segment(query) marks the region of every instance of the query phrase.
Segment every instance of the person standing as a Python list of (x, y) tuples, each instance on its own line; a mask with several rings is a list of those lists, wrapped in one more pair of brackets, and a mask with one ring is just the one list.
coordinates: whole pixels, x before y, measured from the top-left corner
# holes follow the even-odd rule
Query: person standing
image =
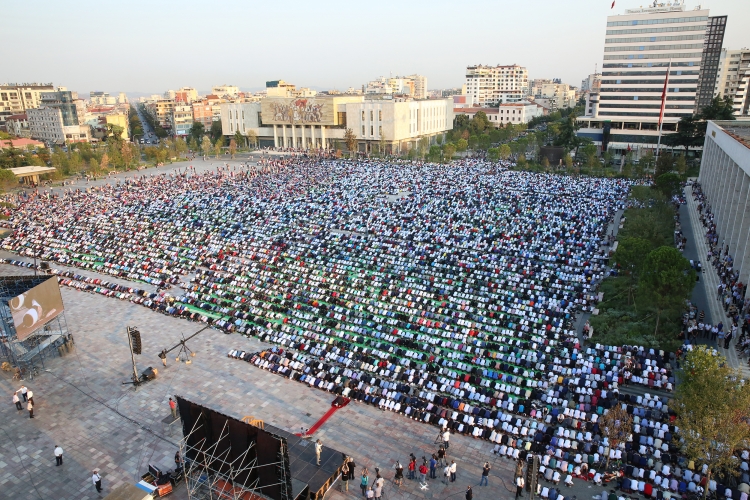
[(172, 417), (175, 421), (177, 418), (177, 406), (175, 401), (170, 397), (169, 400), (169, 406), (171, 411)]
[(443, 445), (446, 451), (449, 447), (450, 433), (449, 429), (446, 428), (444, 433), (443, 434)]
[(92, 482), (95, 486), (98, 493), (102, 491), (102, 479), (100, 475), (99, 474), (99, 469), (94, 469), (93, 472), (92, 478)]
[(27, 409), (29, 412), (29, 414), (30, 418), (34, 418), (33, 412), (33, 408), (34, 408), (33, 404), (31, 401), (27, 401)]
[(523, 476), (518, 476), (515, 481), (516, 485), (516, 492), (515, 499), (520, 498), (518, 497), (523, 495), (522, 494), (525, 483)]
[(350, 481), (354, 481), (356, 476), (355, 477), (355, 472), (356, 464), (353, 458), (352, 459), (350, 456), (348, 466), (349, 464), (349, 479)]
[(342, 467), (341, 472), (342, 481), (344, 490), (348, 492), (349, 477), (348, 456)]
[(473, 496), (473, 494), (471, 486), (467, 486), (467, 488), (465, 496), (465, 500), (472, 500)]
[(448, 482), (450, 477), (451, 471), (451, 466), (448, 464), (446, 464), (444, 468), (444, 476), (443, 483), (447, 485)]
[(28, 390), (27, 393), (27, 397), (28, 401), (29, 401), (33, 404), (34, 404), (33, 397), (33, 392), (32, 390)]
[(441, 445), (439, 449), (437, 454), (438, 460), (438, 465), (440, 466), (444, 466), (447, 462), (445, 461), (446, 453), (445, 449), (443, 445)]
[(420, 478), (420, 483), (422, 484), (426, 484), (426, 479), (428, 471), (428, 467), (427, 467), (426, 463), (422, 463), (419, 468)]
[(428, 476), (432, 479), (436, 479), (436, 472), (437, 462), (435, 454), (433, 454), (429, 462), (429, 466), (430, 476)]
[(375, 500), (380, 500), (380, 499), (382, 495), (382, 489), (384, 484), (384, 480), (381, 475), (378, 472), (376, 475), (376, 479), (374, 485), (374, 496)]
[(19, 411), (23, 409), (20, 399), (17, 392), (14, 392), (13, 395), (13, 402)]
[(451, 482), (455, 482), (456, 478), (457, 464), (452, 459), (450, 466), (450, 480)]
[(322, 443), (320, 439), (317, 439), (315, 443), (315, 449), (316, 455), (317, 465), (320, 466), (321, 455), (322, 449)]
[(159, 356), (162, 361), (164, 367), (168, 366), (167, 365), (167, 353), (166, 349), (165, 349), (160, 352)]
[(54, 453), (56, 460), (56, 466), (64, 465), (63, 464), (63, 450), (59, 445), (55, 445), (54, 452)]
[(360, 486), (362, 491), (363, 497), (366, 497), (366, 492), (368, 484), (369, 479), (366, 467), (365, 469), (363, 469), (361, 478), (361, 482)]
[(395, 469), (394, 483), (398, 486), (399, 486), (399, 488), (403, 481), (403, 466), (397, 461), (394, 467)]
[(491, 469), (489, 462), (485, 462), (484, 466), (483, 467), (482, 473), (480, 481), (480, 486), (484, 485), (485, 486), (489, 485), (488, 484), (488, 479), (489, 473)]
[(28, 390), (23, 384), (19, 390), (24, 403), (25, 402), (27, 401), (27, 394)]
[(408, 479), (412, 480), (415, 479), (416, 463), (416, 459), (412, 456), (408, 465)]

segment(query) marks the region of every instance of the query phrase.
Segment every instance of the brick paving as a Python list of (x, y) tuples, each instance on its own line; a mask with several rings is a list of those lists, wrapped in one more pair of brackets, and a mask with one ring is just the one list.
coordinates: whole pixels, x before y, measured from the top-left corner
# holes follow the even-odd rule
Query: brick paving
[[(329, 409), (333, 395), (270, 373), (226, 356), (231, 347), (255, 352), (264, 345), (254, 339), (207, 330), (188, 344), (197, 354), (190, 365), (175, 363), (172, 356), (164, 370), (156, 354), (204, 325), (169, 317), (133, 304), (62, 287), (67, 323), (75, 338), (76, 350), (60, 358), (52, 358), (38, 377), (23, 382), (35, 392), (35, 419), (28, 419), (28, 411), (17, 411), (10, 398), (19, 385), (7, 372), (0, 375), (0, 387), (7, 397), (0, 411), (0, 498), (80, 500), (100, 498), (90, 481), (91, 469), (101, 467), (105, 494), (121, 483), (135, 483), (151, 463), (171, 468), (181, 430), (163, 428), (162, 419), (169, 414), (168, 397), (176, 393), (237, 418), (250, 415), (294, 433), (311, 426)], [(430, 480), (428, 490), (419, 490), (418, 481), (407, 481), (399, 490), (392, 486), (392, 466), (398, 458), (405, 465), (411, 452), (420, 457), (433, 451), (437, 428), (357, 402), (336, 413), (315, 435), (327, 445), (353, 456), (358, 466), (380, 467), (386, 480), (384, 500), (460, 497), (468, 484), (474, 485), (474, 498), (480, 500), (513, 497), (500, 480), (511, 486), (513, 470), (511, 461), (491, 455), (491, 443), (455, 434), (451, 441), (450, 456), (458, 465), (457, 482), (445, 486), (438, 480)], [(120, 382), (128, 380), (131, 369), (125, 326), (138, 326), (142, 334), (144, 355), (137, 356), (139, 372), (151, 365), (159, 369), (158, 377), (137, 390)], [(489, 487), (477, 487), (483, 460), (494, 462)], [(32, 274), (30, 269), (0, 264), (0, 275)], [(327, 497), (339, 500), (359, 494), (358, 479), (347, 494), (332, 490)], [(56, 443), (64, 448), (64, 465), (56, 468), (53, 452)], [(188, 498), (183, 485), (170, 498)]]

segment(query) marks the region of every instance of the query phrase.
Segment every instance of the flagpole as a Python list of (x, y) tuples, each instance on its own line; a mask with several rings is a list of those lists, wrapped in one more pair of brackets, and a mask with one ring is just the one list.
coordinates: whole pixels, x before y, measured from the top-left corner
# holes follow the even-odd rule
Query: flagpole
[(656, 159), (658, 159), (660, 152), (660, 146), (662, 134), (662, 130), (663, 120), (666, 102), (667, 98), (668, 88), (669, 75), (671, 70), (671, 58), (670, 58), (667, 71), (666, 73), (662, 97), (662, 100), (659, 118), (658, 129), (658, 137), (656, 155)]

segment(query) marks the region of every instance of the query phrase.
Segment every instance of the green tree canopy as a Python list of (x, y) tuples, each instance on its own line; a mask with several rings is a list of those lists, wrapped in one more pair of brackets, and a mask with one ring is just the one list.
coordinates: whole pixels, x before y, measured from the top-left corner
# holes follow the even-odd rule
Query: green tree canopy
[(210, 134), (211, 138), (214, 142), (216, 141), (221, 137), (223, 137), (222, 127), (220, 121), (213, 121), (210, 130)]
[(654, 187), (661, 192), (668, 198), (680, 193), (682, 189), (680, 176), (672, 172), (667, 172), (656, 177)]
[(190, 130), (189, 135), (197, 142), (201, 141), (205, 133), (205, 127), (202, 122), (193, 122)]
[(657, 335), (659, 326), (659, 319), (664, 310), (675, 307), (684, 306), (685, 302), (689, 297), (695, 284), (695, 273), (688, 260), (684, 258), (680, 251), (673, 247), (663, 246), (650, 252), (646, 257), (640, 276), (639, 293), (643, 292), (657, 311), (657, 318), (655, 331)]
[(705, 120), (735, 120), (733, 105), (733, 101), (728, 94), (723, 97), (715, 96), (708, 105), (702, 108), (699, 115), (700, 119)]
[(746, 448), (750, 439), (750, 384), (744, 381), (744, 376), (739, 369), (730, 368), (726, 359), (705, 346), (699, 345), (686, 354), (679, 374), (680, 382), (677, 386), (672, 406), (677, 414), (676, 424), (679, 429), (683, 453), (686, 457), (695, 461), (698, 471), (705, 464), (709, 481), (718, 471), (737, 476), (739, 462), (734, 454), (739, 450)]

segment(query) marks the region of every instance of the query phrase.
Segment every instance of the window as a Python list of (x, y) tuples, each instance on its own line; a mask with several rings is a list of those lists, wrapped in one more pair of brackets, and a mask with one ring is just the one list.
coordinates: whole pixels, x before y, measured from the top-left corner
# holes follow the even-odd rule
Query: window
[(365, 136), (365, 127), (366, 126), (362, 125), (362, 136)]
[(379, 110), (378, 113), (378, 120), (381, 121), (382, 121), (382, 110)]
[(365, 119), (365, 112), (363, 109), (361, 118), (364, 123)]
[(370, 128), (370, 135), (373, 136), (374, 134), (374, 126), (371, 125)]
[(379, 126), (378, 130), (378, 134), (381, 138), (383, 133), (382, 129), (382, 126)]
[(374, 119), (374, 113), (371, 109), (370, 114), (370, 121), (373, 121)]

